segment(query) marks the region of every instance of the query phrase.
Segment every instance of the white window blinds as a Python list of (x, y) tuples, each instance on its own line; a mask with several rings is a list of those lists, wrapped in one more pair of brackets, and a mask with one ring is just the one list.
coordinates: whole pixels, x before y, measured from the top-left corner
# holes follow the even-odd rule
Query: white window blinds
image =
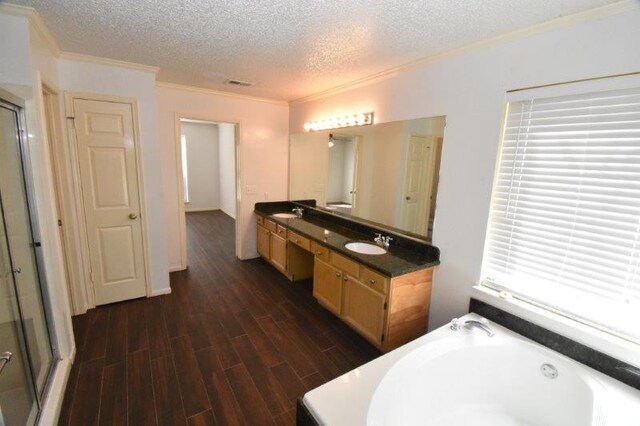
[(636, 88), (511, 102), (508, 107), (500, 156), (494, 184), (482, 275), (484, 285), (508, 292), (519, 298), (640, 343), (640, 89)]

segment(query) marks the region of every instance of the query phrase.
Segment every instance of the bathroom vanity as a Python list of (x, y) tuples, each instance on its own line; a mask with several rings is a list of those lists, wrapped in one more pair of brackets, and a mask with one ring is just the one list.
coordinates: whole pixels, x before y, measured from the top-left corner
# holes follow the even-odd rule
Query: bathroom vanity
[[(336, 315), (379, 349), (385, 352), (398, 347), (426, 333), (430, 301), (433, 267), (439, 263), (439, 250), (429, 244), (348, 219), (330, 214), (306, 205), (289, 202), (256, 203), (258, 253), (293, 282), (313, 277), (313, 294), (319, 303)], [(373, 243), (376, 233), (385, 233), (392, 238), (391, 244), (378, 255), (359, 253), (348, 249), (344, 246), (353, 241)], [(301, 219), (290, 212), (297, 205), (304, 209)]]

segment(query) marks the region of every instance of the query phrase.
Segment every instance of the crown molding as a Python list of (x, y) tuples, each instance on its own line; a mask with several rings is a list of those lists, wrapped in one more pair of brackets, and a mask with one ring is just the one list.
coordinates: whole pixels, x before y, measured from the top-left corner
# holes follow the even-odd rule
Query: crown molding
[(28, 18), (31, 25), (51, 51), (56, 58), (60, 56), (61, 51), (55, 39), (44, 22), (39, 14), (34, 8), (11, 4), (12, 3), (0, 3), (0, 13), (16, 16), (22, 16)]
[(486, 49), (497, 45), (565, 27), (569, 27), (581, 23), (600, 19), (621, 13), (640, 9), (640, 0), (623, 0), (618, 2), (596, 8), (575, 14), (564, 16), (529, 27), (511, 32), (450, 50), (417, 60), (328, 89), (292, 100), (288, 103), (293, 105), (326, 98), (347, 91), (372, 84), (425, 66), (434, 63), (475, 51)]
[(160, 69), (159, 67), (112, 59), (69, 52), (61, 52), (60, 57), (62, 59), (78, 61), (98, 64), (117, 67), (125, 68), (157, 74)]
[(254, 101), (274, 104), (279, 105), (289, 105), (287, 101), (269, 98), (258, 97), (247, 95), (238, 94), (230, 92), (208, 89), (195, 86), (185, 85), (167, 82), (156, 81), (157, 87), (186, 91), (228, 97), (237, 99)]

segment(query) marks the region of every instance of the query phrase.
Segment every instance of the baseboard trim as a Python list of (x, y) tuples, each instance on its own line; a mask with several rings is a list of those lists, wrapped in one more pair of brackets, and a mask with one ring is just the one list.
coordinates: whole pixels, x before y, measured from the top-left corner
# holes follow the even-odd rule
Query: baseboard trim
[(185, 213), (198, 212), (214, 211), (218, 211), (221, 209), (217, 208), (196, 208), (192, 209), (185, 209)]
[(235, 215), (233, 215), (228, 211), (225, 209), (219, 209), (228, 216), (235, 220), (236, 219)]
[(161, 295), (166, 295), (171, 293), (171, 289), (170, 287), (166, 287), (168, 288), (153, 290), (151, 293), (151, 297), (153, 297)]
[(57, 424), (60, 415), (66, 387), (68, 382), (72, 365), (72, 361), (68, 359), (61, 359), (56, 363), (53, 375), (50, 379), (50, 383), (47, 392), (42, 409), (41, 415), (38, 423), (44, 425), (53, 425)]

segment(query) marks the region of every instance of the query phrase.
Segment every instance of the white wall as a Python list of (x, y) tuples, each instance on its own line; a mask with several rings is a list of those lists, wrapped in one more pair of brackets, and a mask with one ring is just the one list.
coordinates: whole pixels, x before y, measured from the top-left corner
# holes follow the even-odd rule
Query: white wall
[(507, 90), (557, 82), (640, 71), (640, 49), (636, 46), (640, 36), (640, 12), (638, 9), (510, 41), (429, 64), (374, 83), (320, 99), (291, 105), (290, 124), (291, 133), (303, 132), (303, 122), (373, 110), (378, 122), (447, 115), (447, 125), (444, 139), (433, 243), (441, 249), (441, 264), (435, 272), (429, 328), (434, 328), (467, 311), (472, 286), (478, 282), (498, 143)]
[(235, 125), (227, 123), (218, 123), (219, 135), (219, 159), (220, 181), (220, 209), (232, 218), (236, 219), (236, 159), (235, 151), (236, 147), (235, 132)]
[(158, 117), (160, 142), (161, 164), (163, 172), (164, 209), (166, 213), (167, 221), (163, 234), (168, 235), (169, 247), (169, 264), (172, 269), (183, 268), (181, 256), (181, 229), (184, 230), (179, 213), (178, 186), (176, 156), (175, 128), (176, 114), (184, 117), (231, 123), (239, 123), (239, 149), (242, 192), (240, 196), (240, 209), (237, 213), (237, 225), (240, 236), (240, 245), (238, 253), (241, 258), (250, 258), (257, 257), (254, 206), (256, 202), (268, 200), (287, 200), (288, 152), (288, 104), (280, 102), (262, 101), (202, 91), (187, 90), (159, 85), (157, 90), (158, 94)]
[(220, 167), (218, 133), (218, 126), (214, 124), (186, 122), (181, 122), (181, 129), (186, 141), (188, 185), (189, 195), (189, 202), (185, 204), (185, 211), (216, 210), (220, 208)]
[(353, 191), (355, 167), (355, 144), (356, 146), (355, 137), (349, 142), (344, 143), (344, 175), (342, 191), (342, 200), (350, 204), (352, 203), (352, 196), (351, 191)]
[(290, 199), (295, 200), (315, 199), (318, 206), (326, 206), (327, 197), (328, 175), (329, 162), (328, 132), (311, 132), (303, 134), (294, 134), (290, 135), (289, 157), (290, 161), (289, 184), (289, 193)]
[(329, 164), (327, 190), (327, 202), (339, 202), (343, 201), (343, 191), (345, 176), (345, 143), (342, 141), (335, 141), (333, 146), (328, 148)]
[(30, 53), (31, 51), (29, 33), (30, 31), (27, 17), (9, 15), (0, 13), (0, 84), (31, 85)]
[(145, 222), (148, 240), (147, 246), (149, 261), (149, 269), (152, 294), (161, 294), (170, 290), (167, 257), (167, 244), (165, 212), (163, 194), (163, 172), (161, 166), (163, 160), (158, 138), (158, 122), (155, 74), (151, 72), (100, 64), (63, 59), (59, 59), (60, 87), (65, 91), (107, 95), (134, 98), (137, 103), (142, 159), (144, 199), (147, 213)]

